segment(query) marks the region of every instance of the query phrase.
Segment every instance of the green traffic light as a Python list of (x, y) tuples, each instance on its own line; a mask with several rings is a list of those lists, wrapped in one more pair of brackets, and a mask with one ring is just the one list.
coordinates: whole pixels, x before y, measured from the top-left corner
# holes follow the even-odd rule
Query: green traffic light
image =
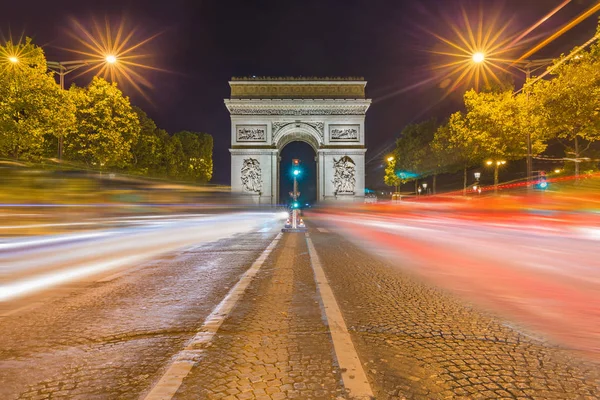
[(299, 169), (295, 169), (293, 172), (294, 175), (297, 176), (300, 174), (300, 170)]

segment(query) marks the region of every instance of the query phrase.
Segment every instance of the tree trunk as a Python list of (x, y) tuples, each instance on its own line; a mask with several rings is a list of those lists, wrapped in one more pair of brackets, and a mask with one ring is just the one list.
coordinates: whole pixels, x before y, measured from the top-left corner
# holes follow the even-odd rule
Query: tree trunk
[(419, 180), (415, 179), (415, 193), (417, 196), (418, 192), (418, 181)]
[(463, 184), (463, 195), (466, 196), (467, 188), (467, 165), (464, 166)]
[(578, 182), (579, 179), (579, 154), (579, 150), (578, 137), (576, 134), (574, 140), (575, 160), (575, 177)]
[(499, 173), (499, 166), (497, 161), (495, 166), (494, 173), (494, 192), (496, 195), (498, 191)]
[(436, 173), (435, 173), (433, 175), (432, 188), (432, 192), (435, 196), (436, 193), (436, 189), (437, 175)]

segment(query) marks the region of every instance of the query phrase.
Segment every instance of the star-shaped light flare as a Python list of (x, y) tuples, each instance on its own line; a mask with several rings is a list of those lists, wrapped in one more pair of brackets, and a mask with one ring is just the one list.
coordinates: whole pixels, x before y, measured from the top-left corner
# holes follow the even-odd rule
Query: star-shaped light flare
[(503, 66), (509, 64), (511, 60), (510, 55), (516, 48), (516, 44), (511, 42), (515, 36), (509, 33), (511, 19), (507, 20), (503, 25), (499, 23), (501, 12), (494, 12), (491, 18), (485, 18), (482, 7), (479, 11), (477, 21), (473, 22), (466, 10), (462, 6), (459, 24), (447, 19), (452, 35), (445, 36), (426, 29), (424, 30), (438, 39), (442, 47), (429, 52), (437, 56), (437, 63), (431, 69), (437, 73), (439, 81), (443, 83), (449, 93), (461, 86), (474, 87), (477, 91), (483, 82), (488, 87), (493, 81), (501, 85), (500, 73), (512, 73)]
[(115, 30), (106, 18), (104, 25), (99, 24), (96, 20), (92, 20), (92, 30), (88, 29), (74, 18), (72, 22), (75, 29), (67, 33), (81, 45), (81, 49), (66, 48), (62, 49), (86, 58), (87, 65), (75, 78), (88, 73), (93, 73), (120, 84), (128, 83), (132, 86), (142, 95), (149, 100), (144, 90), (153, 87), (152, 83), (143, 75), (143, 70), (149, 70), (169, 72), (145, 63), (152, 55), (140, 52), (150, 42), (162, 33), (158, 33), (141, 40), (136, 39), (136, 29), (127, 30), (125, 20), (121, 20)]

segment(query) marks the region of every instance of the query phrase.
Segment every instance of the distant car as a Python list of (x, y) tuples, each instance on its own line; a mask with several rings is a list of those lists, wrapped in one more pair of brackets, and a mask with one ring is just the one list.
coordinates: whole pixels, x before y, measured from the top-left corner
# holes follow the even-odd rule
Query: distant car
[(368, 193), (370, 194), (366, 194), (365, 197), (364, 202), (367, 203), (377, 203), (378, 200), (376, 194), (372, 193)]

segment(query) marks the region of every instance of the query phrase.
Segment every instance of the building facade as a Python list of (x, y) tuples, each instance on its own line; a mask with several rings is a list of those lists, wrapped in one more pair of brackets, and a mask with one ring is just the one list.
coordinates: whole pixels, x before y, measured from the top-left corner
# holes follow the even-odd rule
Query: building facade
[(231, 116), (231, 192), (248, 195), (250, 201), (263, 204), (278, 204), (288, 199), (279, 199), (280, 162), (279, 153), (288, 144), (294, 141), (307, 142), (315, 150), (317, 169), (317, 200), (322, 201), (361, 201), (364, 197), (365, 175), (365, 115), (371, 103), (365, 96), (366, 81), (358, 78), (234, 78), (230, 81), (231, 97), (224, 102)]

